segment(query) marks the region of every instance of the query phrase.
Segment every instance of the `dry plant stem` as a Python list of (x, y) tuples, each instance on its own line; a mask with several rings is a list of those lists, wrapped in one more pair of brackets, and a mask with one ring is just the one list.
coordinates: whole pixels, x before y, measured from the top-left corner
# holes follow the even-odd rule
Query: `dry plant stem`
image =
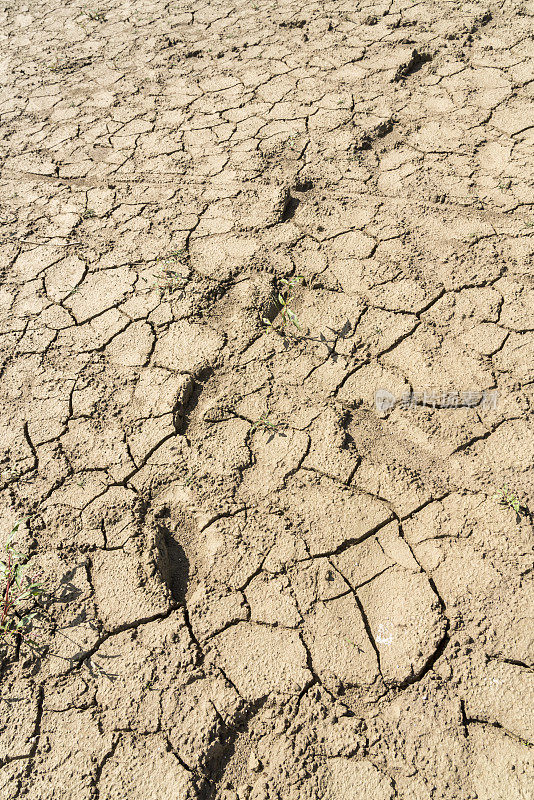
[(6, 585), (3, 602), (2, 613), (0, 623), (0, 631), (3, 630), (5, 622), (13, 604), (12, 600), (10, 598), (10, 593), (13, 579), (12, 568), (13, 561), (11, 553), (8, 552)]

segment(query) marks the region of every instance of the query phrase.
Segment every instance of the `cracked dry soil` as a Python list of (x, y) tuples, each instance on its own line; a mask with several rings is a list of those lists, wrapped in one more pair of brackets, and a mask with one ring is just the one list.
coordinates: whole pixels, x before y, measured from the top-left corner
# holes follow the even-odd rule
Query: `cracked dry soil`
[[(1, 15), (0, 441), (2, 529), (6, 537), (16, 518), (29, 518), (17, 545), (29, 557), (28, 573), (47, 582), (46, 607), (33, 633), (44, 649), (40, 657), (21, 647), (1, 653), (0, 792), (4, 800), (527, 800), (534, 795), (532, 521), (534, 500), (533, 55), (533, 2), (239, 2), (102, 2), (93, 9), (76, 0), (5, 1)], [(395, 394), (498, 391), (498, 403), (432, 403), (432, 399), (378, 411), (373, 399), (378, 388)], [(301, 326), (282, 335), (272, 298), (283, 278), (302, 276), (292, 302)], [(493, 497), (506, 484), (526, 510), (518, 517)], [(280, 332), (268, 332), (260, 321), (267, 313)], [(277, 428), (253, 424), (267, 413)]]

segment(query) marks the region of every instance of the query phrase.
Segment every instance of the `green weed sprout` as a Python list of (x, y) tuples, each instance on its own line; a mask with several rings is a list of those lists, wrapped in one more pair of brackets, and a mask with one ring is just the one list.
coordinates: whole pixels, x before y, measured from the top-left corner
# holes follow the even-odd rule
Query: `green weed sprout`
[[(292, 294), (292, 289), (303, 280), (303, 276), (296, 276), (289, 279), (281, 279), (280, 283), (284, 286), (277, 295), (277, 301), (279, 305), (279, 312), (281, 319), (283, 328), (292, 323), (298, 330), (302, 329), (296, 314), (290, 307), (293, 299)], [(274, 324), (265, 317), (261, 320), (267, 328), (272, 329)]]
[(260, 418), (252, 423), (250, 430), (253, 431), (261, 428), (273, 431), (277, 431), (278, 427), (276, 424), (269, 420), (269, 413), (263, 413)]
[(188, 282), (189, 278), (180, 271), (173, 267), (176, 264), (186, 265), (188, 255), (186, 249), (180, 249), (172, 252), (167, 257), (158, 257), (156, 261), (163, 264), (163, 268), (160, 272), (155, 283), (153, 284), (153, 288), (158, 288), (163, 295), (168, 295), (178, 291), (183, 292)]
[(38, 647), (37, 643), (26, 635), (32, 620), (40, 611), (31, 611), (20, 615), (19, 608), (33, 598), (39, 598), (43, 592), (42, 584), (29, 582), (25, 577), (25, 569), (21, 555), (14, 550), (13, 540), (19, 528), (23, 521), (19, 521), (13, 528), (4, 547), (5, 555), (4, 559), (0, 561), (0, 590), (1, 594), (0, 607), (0, 645), (14, 645), (19, 636), (24, 643), (33, 648)]
[(103, 22), (106, 21), (106, 13), (104, 10), (94, 9), (84, 9), (84, 13), (93, 21)]
[(507, 507), (513, 510), (519, 518), (524, 512), (516, 495), (508, 489), (507, 485), (505, 484), (497, 493), (493, 495), (493, 499), (497, 500), (499, 504)]

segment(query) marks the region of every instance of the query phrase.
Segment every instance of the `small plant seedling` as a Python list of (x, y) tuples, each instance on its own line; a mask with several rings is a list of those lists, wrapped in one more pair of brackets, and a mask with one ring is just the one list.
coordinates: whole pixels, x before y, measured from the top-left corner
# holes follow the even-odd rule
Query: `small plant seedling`
[(4, 480), (18, 480), (22, 476), (22, 472), (15, 468), (12, 468), (2, 471), (1, 476)]
[(112, 683), (115, 680), (119, 677), (117, 674), (112, 673), (108, 671), (94, 657), (90, 658), (83, 661), (82, 664), (87, 668), (91, 675), (101, 676), (105, 678)]
[(15, 481), (28, 482), (31, 480), (31, 474), (32, 470), (25, 472), (23, 470), (16, 468), (9, 468), (11, 469), (3, 470), (0, 474), (2, 480), (10, 482), (10, 483)]
[(157, 288), (165, 295), (171, 294), (177, 291), (185, 289), (188, 279), (178, 271), (166, 268), (159, 274), (154, 287)]
[(155, 260), (160, 261), (166, 264), (184, 261), (187, 257), (187, 251), (183, 248), (171, 252), (168, 256), (164, 257), (159, 257)]
[(360, 652), (363, 652), (362, 648), (350, 639), (347, 637), (343, 636), (342, 638), (350, 645)]
[(520, 504), (519, 500), (515, 494), (509, 490), (506, 484), (496, 493), (493, 495), (493, 499), (497, 500), (499, 504), (511, 509), (516, 513), (517, 517), (524, 515), (524, 511)]
[(277, 435), (285, 439), (287, 435), (280, 429), (279, 425), (273, 422), (269, 418), (269, 413), (267, 412), (262, 414), (260, 418), (252, 423), (250, 429), (251, 432), (261, 429), (269, 432), (270, 434), (268, 440), (268, 444)]
[(88, 208), (83, 212), (82, 216), (85, 220), (86, 219), (92, 218), (96, 216), (96, 212), (92, 209)]
[(189, 255), (185, 249), (180, 249), (170, 253), (164, 257), (159, 257), (155, 260), (162, 263), (164, 267), (159, 274), (157, 279), (153, 286), (155, 288), (159, 288), (163, 294), (171, 294), (176, 291), (184, 289), (189, 278), (174, 268), (174, 264), (185, 264)]
[(302, 281), (302, 276), (296, 276), (287, 280), (282, 278), (281, 282), (285, 288), (278, 294), (278, 300), (281, 306), (281, 310), (280, 312), (284, 326), (289, 322), (296, 326), (300, 331), (302, 329), (296, 315), (289, 306), (292, 299), (292, 289)]
[(262, 414), (260, 418), (252, 423), (250, 430), (253, 431), (261, 428), (273, 431), (276, 431), (278, 428), (277, 424), (272, 422), (269, 418), (269, 413), (267, 412)]
[[(281, 283), (283, 287), (277, 295), (277, 301), (279, 305), (279, 311), (283, 329), (290, 323), (294, 325), (298, 330), (302, 330), (300, 323), (295, 312), (291, 309), (290, 305), (292, 301), (292, 289), (303, 280), (302, 276), (296, 276), (289, 279), (282, 279)], [(272, 329), (274, 324), (271, 321), (264, 317), (262, 321), (266, 327)]]
[(20, 521), (14, 525), (4, 548), (5, 554), (4, 560), (0, 560), (0, 590), (1, 594), (0, 607), (0, 645), (7, 646), (14, 646), (19, 638), (32, 649), (38, 648), (37, 643), (27, 635), (33, 619), (40, 611), (32, 611), (20, 614), (20, 608), (33, 598), (38, 599), (44, 592), (42, 584), (32, 582), (25, 578), (23, 561), (22, 556), (15, 551), (13, 545), (13, 540), (22, 522)]
[(84, 12), (92, 21), (102, 22), (106, 21), (106, 13), (104, 10), (92, 9), (85, 9)]

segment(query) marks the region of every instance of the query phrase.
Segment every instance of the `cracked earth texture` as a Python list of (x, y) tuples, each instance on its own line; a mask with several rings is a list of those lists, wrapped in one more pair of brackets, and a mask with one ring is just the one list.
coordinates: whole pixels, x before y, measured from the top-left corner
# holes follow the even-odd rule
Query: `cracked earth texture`
[[(533, 2), (264, 2), (107, 2), (89, 10), (81, 1), (33, 0), (22, 7), (7, 0), (1, 12), (1, 61), (0, 514), (5, 537), (17, 518), (28, 518), (17, 545), (29, 557), (28, 573), (47, 582), (46, 610), (33, 632), (43, 648), (40, 658), (23, 647), (1, 653), (0, 786), (4, 800), (526, 800), (533, 796), (532, 508), (534, 504), (533, 49)], [(498, 390), (498, 404), (439, 407), (424, 399), (415, 406), (376, 410), (373, 395), (380, 387), (394, 393)], [(302, 276), (291, 303), (302, 325), (282, 335), (272, 298), (284, 277)], [(525, 508), (520, 518), (493, 497), (505, 484)], [(277, 428), (253, 424), (266, 414)], [(278, 333), (261, 324), (266, 315)]]

